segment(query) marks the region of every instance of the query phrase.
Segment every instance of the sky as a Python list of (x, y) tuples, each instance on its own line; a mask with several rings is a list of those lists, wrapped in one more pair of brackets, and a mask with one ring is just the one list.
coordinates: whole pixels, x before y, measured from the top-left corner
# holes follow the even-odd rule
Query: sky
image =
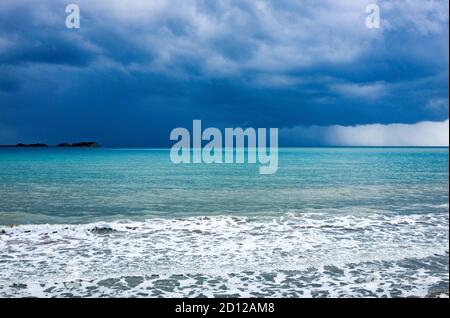
[[(201, 119), (204, 127), (279, 127), (280, 146), (448, 145), (449, 1), (411, 0), (318, 0), (312, 1), (290, 0), (134, 0), (130, 1), (112, 0), (1, 0), (0, 5), (0, 144), (43, 142), (54, 145), (61, 142), (96, 141), (106, 146), (143, 147), (165, 147), (174, 144), (168, 137), (175, 127), (192, 127), (192, 119)], [(66, 6), (71, 2), (80, 7), (80, 29), (66, 28)], [(366, 5), (376, 3), (380, 9), (380, 28), (366, 28)]]

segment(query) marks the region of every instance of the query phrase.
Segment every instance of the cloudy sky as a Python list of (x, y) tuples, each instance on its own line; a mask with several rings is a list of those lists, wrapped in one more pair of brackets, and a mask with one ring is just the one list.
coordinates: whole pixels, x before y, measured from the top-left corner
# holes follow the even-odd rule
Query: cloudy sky
[[(107, 146), (170, 146), (169, 133), (175, 127), (191, 127), (193, 119), (201, 119), (204, 126), (229, 127), (279, 127), (280, 144), (286, 146), (313, 145), (448, 145), (448, 101), (449, 12), (448, 1), (410, 0), (318, 0), (312, 1), (290, 0), (135, 0), (131, 1), (111, 0), (5, 0), (0, 2), (0, 143), (35, 142), (58, 143), (64, 141), (95, 140)], [(67, 3), (78, 3), (81, 13), (81, 29), (66, 29)], [(366, 6), (377, 2), (381, 11), (381, 28), (372, 30), (366, 27)]]

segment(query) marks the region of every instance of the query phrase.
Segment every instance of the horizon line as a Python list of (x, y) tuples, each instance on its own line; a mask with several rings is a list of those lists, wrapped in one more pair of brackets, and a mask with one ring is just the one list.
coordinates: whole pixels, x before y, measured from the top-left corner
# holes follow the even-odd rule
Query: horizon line
[[(276, 148), (449, 148), (449, 145), (300, 145), (298, 146), (279, 146)], [(37, 149), (48, 148), (69, 149), (73, 148), (78, 149), (82, 148), (95, 149), (137, 149), (171, 149), (171, 146), (135, 146), (131, 145), (127, 146), (113, 146), (87, 147), (79, 147), (75, 146), (71, 147), (63, 147), (56, 145), (34, 146), (21, 146), (10, 144), (0, 144), (0, 148), (26, 148)], [(247, 149), (250, 147), (233, 147), (233, 149)], [(228, 147), (216, 147), (219, 149), (225, 149)], [(189, 148), (193, 150), (198, 149), (204, 149), (202, 148)], [(266, 147), (270, 149), (270, 145)], [(44, 144), (42, 143), (35, 143), (38, 144)], [(259, 148), (257, 147), (251, 147), (254, 148)]]

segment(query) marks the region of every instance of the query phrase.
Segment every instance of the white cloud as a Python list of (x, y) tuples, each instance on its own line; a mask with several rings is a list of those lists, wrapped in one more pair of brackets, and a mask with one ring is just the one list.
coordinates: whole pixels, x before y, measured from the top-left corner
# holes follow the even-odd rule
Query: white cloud
[[(320, 0), (314, 1), (280, 0), (273, 1), (261, 0), (216, 0), (212, 2), (199, 0), (136, 0), (132, 1), (112, 0), (79, 0), (80, 8), (112, 30), (137, 30), (132, 34), (127, 35), (141, 48), (154, 58), (150, 66), (160, 69), (171, 66), (176, 59), (198, 57), (203, 61), (203, 71), (208, 74), (220, 75), (251, 70), (280, 72), (330, 63), (344, 63), (351, 62), (371, 49), (372, 41), (380, 39), (389, 30), (408, 30), (424, 33), (435, 33), (444, 32), (448, 27), (448, 1), (417, 0), (397, 1), (374, 1), (380, 3), (382, 19), (385, 23), (380, 30), (368, 30), (365, 25), (366, 6), (374, 0)], [(236, 58), (235, 54), (248, 50), (249, 58)], [(232, 45), (230, 55), (226, 48), (227, 42)]]
[(403, 30), (408, 29), (412, 31), (420, 32), (422, 34), (427, 34), (447, 32), (449, 19), (449, 2), (446, 0), (407, 0), (403, 1), (393, 0), (380, 1), (382, 16), (382, 27), (383, 27), (389, 30)]
[[(350, 63), (370, 52), (375, 41), (383, 40), (384, 33), (393, 30), (428, 33), (445, 32), (448, 28), (448, 2), (426, 0), (386, 1), (362, 0), (354, 1), (336, 0), (299, 1), (295, 0), (216, 0), (212, 1), (196, 0), (135, 0), (131, 1), (115, 0), (78, 0), (82, 18), (80, 34), (86, 43), (95, 43), (101, 64), (106, 58), (114, 59), (115, 43), (105, 42), (101, 35), (108, 34), (119, 42), (125, 40), (128, 49), (138, 58), (122, 59), (120, 53), (114, 62), (121, 64), (125, 70), (181, 75), (190, 73), (190, 69), (184, 67), (194, 65), (199, 76), (217, 77), (239, 75), (254, 71), (260, 74), (273, 73), (276, 84), (283, 85), (283, 81), (276, 80), (288, 72), (335, 64)], [(0, 9), (7, 17), (9, 12), (30, 10), (30, 22), (33, 29), (45, 28), (51, 31), (64, 32), (60, 8), (55, 2), (65, 5), (64, 1), (58, 0), (36, 4), (31, 0), (18, 0), (11, 2), (0, 2)], [(381, 29), (367, 29), (365, 25), (366, 5), (375, 2), (380, 3), (383, 22)], [(368, 86), (350, 87), (345, 85), (336, 89), (362, 95), (367, 90), (380, 88)], [(292, 85), (292, 80), (284, 81), (286, 86)], [(260, 80), (263, 85), (267, 82), (267, 77)]]
[(449, 119), (441, 122), (433, 122), (427, 121), (414, 124), (373, 124), (350, 126), (332, 125), (334, 126), (319, 126), (284, 128), (280, 130), (280, 139), (288, 144), (299, 145), (305, 141), (310, 144), (345, 146), (449, 146)]
[(376, 32), (369, 32), (365, 26), (365, 6), (370, 0), (355, 1), (341, 0), (324, 0), (312, 2), (300, 2), (296, 0), (279, 0), (275, 1), (253, 0), (244, 0), (240, 1), (224, 0), (208, 2), (197, 0), (154, 0), (150, 1), (138, 0), (125, 2), (120, 0), (94, 1), (80, 0), (78, 3), (82, 13), (88, 14), (91, 19), (82, 26), (84, 32), (89, 31), (89, 23), (96, 23), (96, 27), (102, 25), (113, 33), (121, 35), (125, 29), (136, 31), (125, 35), (142, 53), (146, 52), (151, 59), (142, 63), (141, 69), (171, 73), (177, 62), (189, 60), (201, 61), (200, 70), (209, 76), (225, 76), (254, 70), (262, 72), (281, 72), (328, 63), (351, 62), (370, 47), (370, 43), (376, 36)]
[(387, 94), (388, 90), (387, 85), (383, 82), (376, 82), (372, 83), (363, 84), (349, 83), (345, 83), (335, 84), (331, 85), (330, 89), (337, 93), (345, 96), (359, 98), (376, 99), (383, 96)]
[(433, 98), (432, 100), (431, 98), (427, 104), (427, 107), (432, 110), (435, 110), (448, 109), (449, 105), (449, 101), (448, 98)]
[(287, 75), (263, 75), (265, 74), (257, 76), (253, 81), (256, 85), (266, 87), (280, 87), (278, 86), (288, 87), (297, 85), (302, 83), (305, 81), (301, 78)]

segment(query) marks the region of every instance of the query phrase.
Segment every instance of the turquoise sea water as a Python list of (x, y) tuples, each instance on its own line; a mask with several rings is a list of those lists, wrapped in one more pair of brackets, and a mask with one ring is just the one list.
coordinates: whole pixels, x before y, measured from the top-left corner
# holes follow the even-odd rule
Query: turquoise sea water
[(448, 295), (448, 201), (448, 148), (314, 148), (280, 149), (278, 173), (271, 175), (258, 174), (259, 164), (172, 164), (167, 149), (34, 149), (0, 148), (0, 296), (139, 296), (146, 297), (169, 296), (292, 296), (296, 297), (367, 296), (378, 297)]

